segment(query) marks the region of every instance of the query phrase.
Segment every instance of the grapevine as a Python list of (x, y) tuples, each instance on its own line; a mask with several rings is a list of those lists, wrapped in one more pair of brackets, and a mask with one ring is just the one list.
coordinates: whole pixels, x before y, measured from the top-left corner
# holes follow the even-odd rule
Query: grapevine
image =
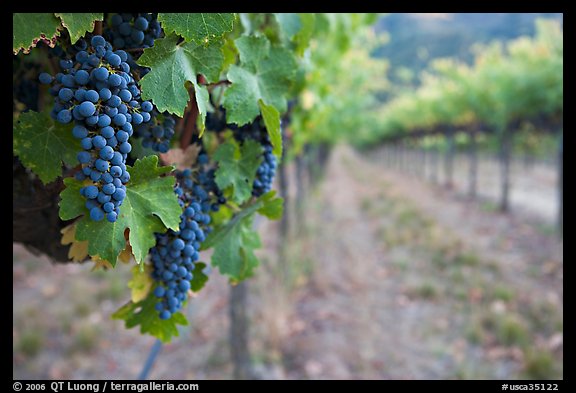
[(93, 221), (99, 221), (105, 218), (110, 222), (116, 221), (126, 194), (126, 183), (130, 180), (130, 175), (126, 168), (126, 158), (132, 148), (129, 139), (133, 132), (133, 126), (149, 122), (152, 103), (141, 100), (139, 88), (130, 73), (130, 66), (126, 63), (127, 55), (123, 50), (112, 51), (112, 45), (101, 36), (95, 35), (91, 38), (89, 46), (84, 39), (74, 46), (78, 49), (73, 57), (62, 57), (59, 62), (61, 70), (55, 77), (43, 72), (39, 76), (40, 83), (53, 84), (50, 91), (55, 98), (51, 116), (61, 123), (68, 124), (74, 119), (73, 136), (81, 141), (82, 151), (78, 153), (77, 158), (82, 167), (76, 174), (76, 179), (81, 180), (89, 179), (91, 183), (80, 190), (81, 195), (87, 199), (85, 204)]
[(14, 94), (13, 107), (14, 167), (26, 168), (27, 174), (50, 186), (58, 207), (56, 220), (70, 258), (77, 262), (94, 261), (98, 267), (114, 268), (118, 261), (135, 261), (130, 300), (112, 316), (125, 322), (127, 327), (139, 326), (141, 332), (168, 341), (179, 332), (175, 325), (187, 323), (182, 311), (192, 291), (199, 291), (206, 282), (209, 268), (202, 260), (203, 250), (212, 249), (210, 265), (236, 283), (253, 276), (259, 263), (254, 250), (262, 244), (252, 224), (256, 215), (278, 220), (282, 215), (283, 201), (272, 188), (283, 147), (281, 120), (305, 85), (296, 83), (305, 70), (303, 56), (315, 34), (323, 37), (328, 31), (313, 28), (316, 17), (321, 27), (338, 22), (340, 17), (328, 18), (322, 14), (294, 14), (287, 18), (279, 14), (259, 15), (224, 13), (194, 13), (184, 14), (132, 12), (128, 13), (44, 14), (13, 14)]

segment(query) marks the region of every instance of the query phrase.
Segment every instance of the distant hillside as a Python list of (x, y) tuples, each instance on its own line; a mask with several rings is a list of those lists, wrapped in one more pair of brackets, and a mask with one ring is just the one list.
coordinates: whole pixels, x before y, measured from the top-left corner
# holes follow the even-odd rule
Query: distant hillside
[(393, 13), (379, 19), (376, 28), (377, 32), (387, 32), (390, 36), (390, 41), (373, 53), (377, 57), (386, 57), (391, 63), (391, 72), (389, 76), (393, 81), (399, 81), (403, 76), (411, 73), (402, 72), (402, 66), (416, 74), (425, 67), (431, 59), (441, 57), (455, 57), (467, 62), (473, 59), (470, 49), (471, 45), (478, 42), (486, 43), (496, 39), (503, 40), (510, 39), (523, 35), (533, 35), (535, 31), (534, 22), (536, 18), (552, 18), (562, 20), (564, 14), (558, 13), (445, 13), (439, 14)]

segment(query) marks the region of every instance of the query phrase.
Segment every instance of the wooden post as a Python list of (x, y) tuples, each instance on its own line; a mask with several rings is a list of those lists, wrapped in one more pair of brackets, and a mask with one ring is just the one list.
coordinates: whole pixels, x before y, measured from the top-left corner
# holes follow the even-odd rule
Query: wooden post
[(247, 313), (247, 303), (248, 285), (247, 281), (243, 281), (238, 284), (231, 287), (229, 301), (230, 302), (229, 309), (230, 322), (229, 337), (233, 367), (234, 378), (241, 380), (251, 379), (252, 375), (251, 359), (249, 347), (249, 323)]
[[(295, 157), (296, 175), (296, 187), (295, 210), (295, 215), (297, 219), (297, 227), (301, 228), (304, 220), (303, 213), (303, 209), (305, 194), (305, 183), (304, 179), (305, 173), (305, 166), (303, 154), (300, 154)], [(310, 166), (308, 166), (309, 170), (313, 172), (308, 174), (311, 182), (316, 178), (316, 170)], [(312, 163), (317, 161), (314, 159), (310, 159)], [(308, 155), (312, 153), (311, 151), (308, 151)]]
[(445, 166), (444, 164), (445, 172), (445, 179), (444, 184), (446, 188), (452, 188), (453, 184), (453, 173), (454, 151), (454, 130), (450, 125), (447, 129), (446, 137), (447, 139), (447, 146), (445, 158)]
[(475, 198), (477, 191), (477, 175), (478, 169), (477, 146), (476, 130), (474, 127), (470, 130), (469, 137), (469, 147), (468, 151), (469, 159), (469, 182), (468, 193), (471, 198)]
[(438, 181), (438, 172), (439, 152), (439, 148), (436, 144), (431, 150), (430, 155), (431, 153), (431, 158), (430, 179), (432, 183), (436, 184)]
[(558, 169), (558, 219), (558, 229), (560, 238), (563, 238), (563, 132), (561, 131), (559, 139), (558, 152), (558, 163), (557, 161)]
[(427, 152), (425, 149), (422, 138), (420, 140), (419, 147), (418, 152), (419, 150), (419, 159), (420, 157), (419, 164), (420, 164), (419, 169), (419, 177), (424, 180), (426, 179), (426, 174), (427, 156)]
[(509, 197), (510, 191), (510, 167), (513, 130), (510, 128), (502, 131), (500, 138), (500, 146), (499, 157), (501, 177), (501, 188), (500, 211), (504, 212), (508, 212), (510, 209)]
[(284, 199), (283, 210), (283, 214), (280, 223), (280, 239), (281, 239), (279, 243), (283, 244), (289, 232), (290, 226), (290, 200), (288, 188), (287, 165), (285, 155), (286, 148), (285, 150), (284, 148), (282, 160), (278, 168), (279, 192), (279, 196)]

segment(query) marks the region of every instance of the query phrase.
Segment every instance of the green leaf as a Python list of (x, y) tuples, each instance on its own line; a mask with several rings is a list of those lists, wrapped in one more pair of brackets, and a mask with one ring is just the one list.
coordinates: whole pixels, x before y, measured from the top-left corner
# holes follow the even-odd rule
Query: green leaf
[(290, 39), (291, 39), (299, 32), (302, 27), (302, 25), (299, 14), (293, 13), (274, 13), (274, 15), (282, 32)]
[(85, 199), (80, 194), (80, 190), (83, 186), (83, 183), (72, 177), (70, 177), (63, 180), (65, 188), (60, 194), (59, 211), (59, 217), (64, 221), (73, 219), (87, 212), (85, 205)]
[(247, 217), (253, 215), (256, 211), (272, 219), (277, 219), (281, 217), (283, 211), (278, 209), (280, 203), (280, 209), (283, 201), (282, 198), (275, 198), (276, 191), (272, 190), (262, 196), (252, 203), (246, 206), (224, 225), (217, 228), (207, 236), (205, 241), (201, 244), (201, 250), (206, 250), (215, 246), (228, 236), (232, 228)]
[(315, 14), (309, 13), (300, 13), (299, 15), (302, 25), (301, 30), (293, 37), (293, 41), (296, 43), (296, 47), (295, 52), (301, 57), (308, 46), (313, 33), (314, 33), (316, 17)]
[(157, 301), (156, 297), (151, 293), (143, 300), (136, 303), (130, 302), (119, 309), (112, 315), (112, 319), (124, 320), (127, 329), (139, 326), (141, 334), (149, 334), (159, 339), (165, 343), (170, 341), (172, 337), (179, 335), (177, 325), (189, 325), (183, 313), (180, 312), (174, 313), (170, 319), (164, 320), (160, 319), (158, 313), (155, 309), (155, 305)]
[(255, 141), (251, 140), (247, 140), (240, 148), (237, 143), (227, 142), (220, 145), (214, 154), (214, 158), (218, 163), (218, 168), (215, 173), (215, 180), (218, 186), (223, 190), (232, 185), (234, 192), (232, 200), (238, 203), (242, 203), (250, 197), (256, 172), (263, 159), (261, 146)]
[[(172, 171), (174, 167), (157, 167), (158, 161), (158, 156), (151, 156), (136, 161), (134, 167), (128, 167), (131, 179), (127, 186), (125, 199), (120, 209), (120, 214), (116, 222), (110, 223), (106, 219), (96, 222), (90, 219), (87, 209), (81, 208), (84, 215), (78, 222), (76, 232), (76, 239), (88, 241), (88, 253), (92, 256), (96, 255), (114, 265), (120, 252), (126, 247), (126, 241), (124, 235), (125, 230), (129, 229), (129, 239), (136, 262), (141, 263), (147, 255), (149, 250), (155, 243), (154, 233), (165, 233), (167, 228), (178, 230), (181, 211), (176, 195), (173, 191), (175, 180), (174, 176), (158, 177), (162, 174)], [(81, 214), (78, 199), (84, 202), (78, 192), (82, 182), (72, 179), (66, 179), (65, 183), (67, 187), (60, 195), (62, 199), (60, 203), (60, 216), (70, 219), (76, 214)]]
[(201, 123), (204, 124), (209, 100), (208, 92), (205, 86), (197, 85), (197, 74), (203, 74), (208, 82), (214, 82), (218, 79), (224, 58), (221, 49), (222, 43), (218, 41), (212, 41), (207, 45), (199, 45), (193, 42), (176, 45), (178, 38), (175, 34), (171, 34), (165, 38), (156, 40), (152, 48), (145, 49), (143, 54), (138, 61), (140, 65), (150, 67), (151, 71), (141, 79), (142, 95), (144, 99), (151, 99), (158, 108), (160, 112), (167, 111), (182, 117), (191, 95), (185, 85), (187, 81), (194, 85), (194, 90)]
[(103, 13), (56, 13), (54, 14), (62, 20), (62, 24), (68, 31), (70, 35), (72, 44), (76, 43), (80, 38), (84, 36), (86, 32), (94, 31), (95, 21), (103, 21)]
[(75, 165), (77, 152), (81, 150), (80, 141), (73, 136), (69, 125), (65, 125), (55, 122), (48, 113), (28, 111), (20, 115), (13, 128), (13, 150), (25, 166), (39, 176), (43, 183), (49, 183), (62, 174), (62, 161), (70, 165)]
[(275, 197), (275, 191), (270, 191), (235, 215), (227, 224), (218, 228), (210, 233), (202, 245), (202, 250), (214, 247), (214, 251), (212, 255), (212, 265), (219, 268), (221, 273), (230, 276), (233, 282), (240, 281), (252, 275), (254, 269), (259, 263), (252, 250), (261, 246), (258, 233), (252, 230), (253, 215), (257, 212), (273, 219), (281, 218), (283, 200)]
[(199, 292), (205, 285), (208, 280), (208, 276), (203, 272), (207, 265), (202, 262), (196, 262), (193, 273), (193, 277), (191, 281), (191, 290), (194, 292)]
[(222, 51), (224, 58), (222, 67), (223, 69), (227, 69), (228, 67), (236, 62), (236, 58), (238, 54), (238, 51), (233, 40), (225, 40), (223, 45), (222, 47)]
[(41, 38), (49, 40), (54, 44), (56, 38), (59, 34), (60, 21), (53, 13), (13, 13), (13, 53), (16, 54), (22, 49), (27, 54), (33, 46), (34, 48)]
[(174, 32), (185, 38), (188, 41), (195, 41), (198, 43), (205, 43), (211, 40), (218, 39), (228, 32), (232, 31), (235, 18), (234, 13), (158, 13), (158, 19), (162, 24), (163, 29), (167, 33)]
[(253, 251), (261, 245), (258, 233), (252, 230), (252, 214), (238, 221), (231, 227), (227, 234), (215, 247), (212, 256), (212, 265), (219, 268), (220, 273), (229, 276), (232, 282), (237, 282), (245, 279), (253, 275), (254, 268), (258, 266), (259, 262)]
[(275, 107), (281, 114), (287, 109), (286, 95), (294, 79), (297, 66), (294, 56), (288, 49), (271, 45), (265, 36), (255, 37), (244, 36), (234, 40), (240, 56), (240, 66), (232, 65), (228, 72), (228, 78), (233, 84), (225, 91), (223, 104), (227, 111), (227, 121), (242, 125), (250, 122), (260, 113), (259, 102), (260, 98), (265, 104)]
[(265, 36), (243, 36), (233, 41), (238, 51), (241, 62), (244, 68), (248, 69), (253, 72), (257, 71), (258, 64), (266, 58), (270, 50), (270, 42)]
[(275, 198), (276, 192), (273, 190), (261, 196), (259, 200), (262, 205), (262, 207), (257, 210), (259, 214), (263, 215), (270, 219), (274, 220), (281, 219), (283, 212), (283, 198)]
[(282, 140), (281, 131), (280, 116), (278, 110), (271, 105), (267, 105), (260, 99), (258, 102), (263, 119), (269, 136), (273, 147), (273, 152), (279, 159), (282, 155)]

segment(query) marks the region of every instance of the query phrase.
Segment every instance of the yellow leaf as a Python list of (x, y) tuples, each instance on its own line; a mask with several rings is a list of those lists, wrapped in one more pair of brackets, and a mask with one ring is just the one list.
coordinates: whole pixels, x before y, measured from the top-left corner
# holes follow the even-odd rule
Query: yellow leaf
[(88, 241), (79, 241), (75, 239), (76, 223), (72, 223), (61, 230), (62, 235), (61, 244), (66, 245), (71, 243), (68, 253), (68, 257), (75, 262), (83, 262), (88, 256)]
[(140, 266), (135, 266), (131, 269), (133, 274), (133, 278), (128, 282), (128, 287), (131, 288), (131, 296), (132, 302), (136, 303), (146, 298), (153, 284), (153, 282), (150, 273), (152, 269), (152, 266), (146, 263), (142, 271)]
[(72, 243), (75, 239), (75, 223), (73, 223), (61, 229), (61, 231), (60, 231), (62, 235), (61, 243), (62, 245), (66, 245)]
[(127, 245), (125, 249), (119, 254), (118, 259), (122, 262), (126, 264), (127, 264), (131, 261), (132, 257), (132, 249), (130, 244), (127, 240)]
[(97, 256), (93, 256), (92, 259), (94, 263), (93, 269), (92, 267), (91, 271), (93, 272), (99, 269), (107, 270), (108, 269), (113, 269), (113, 267), (110, 262), (107, 261), (102, 259)]

